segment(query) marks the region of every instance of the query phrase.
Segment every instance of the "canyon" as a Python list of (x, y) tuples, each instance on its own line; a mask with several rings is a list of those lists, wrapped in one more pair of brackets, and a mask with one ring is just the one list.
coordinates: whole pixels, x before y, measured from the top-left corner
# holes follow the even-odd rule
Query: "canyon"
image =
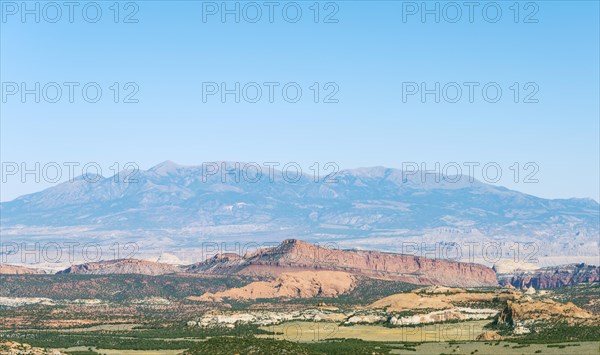
[(519, 271), (509, 274), (499, 274), (498, 277), (501, 285), (511, 285), (516, 288), (531, 287), (538, 289), (548, 289), (566, 286), (570, 286), (585, 283), (600, 282), (600, 267), (598, 266), (583, 264), (571, 264), (560, 266), (543, 268), (539, 269), (523, 271)]

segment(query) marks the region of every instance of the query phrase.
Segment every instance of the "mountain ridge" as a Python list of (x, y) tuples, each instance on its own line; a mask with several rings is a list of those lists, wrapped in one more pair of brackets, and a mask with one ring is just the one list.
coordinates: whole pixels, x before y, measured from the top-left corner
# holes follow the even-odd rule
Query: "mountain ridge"
[(276, 276), (285, 270), (308, 271), (320, 270), (341, 271), (353, 274), (377, 278), (402, 281), (415, 284), (458, 286), (493, 286), (497, 285), (495, 273), (492, 269), (479, 264), (430, 259), (411, 255), (371, 251), (339, 250), (327, 248), (294, 239), (287, 239), (276, 247), (262, 249), (250, 255), (237, 259), (223, 259), (197, 263), (188, 268), (189, 271), (205, 274), (234, 274), (266, 276)]
[(188, 273), (206, 275), (238, 275), (273, 278), (287, 272), (335, 271), (374, 278), (401, 281), (415, 284), (455, 286), (497, 286), (496, 275), (492, 269), (480, 264), (436, 260), (410, 255), (368, 251), (337, 250), (323, 247), (295, 239), (287, 239), (275, 247), (265, 248), (242, 256), (234, 253), (218, 254), (199, 263), (179, 266), (137, 259), (123, 259), (86, 263), (72, 266), (56, 274), (91, 274), (95, 275), (124, 274), (160, 275), (174, 273)]
[(148, 170), (138, 172), (135, 183), (114, 182), (115, 178), (105, 178), (96, 183), (89, 183), (82, 179), (62, 184), (0, 204), (2, 232), (19, 241), (26, 241), (33, 236), (42, 240), (56, 240), (57, 228), (66, 239), (75, 237), (92, 241), (109, 239), (116, 234), (152, 246), (166, 243), (168, 252), (171, 244), (193, 249), (206, 240), (271, 241), (294, 238), (312, 241), (328, 241), (370, 249), (393, 250), (393, 246), (404, 241), (445, 242), (526, 242), (539, 244), (540, 255), (557, 256), (597, 255), (598, 243), (600, 204), (590, 199), (544, 199), (498, 186), (490, 185), (463, 175), (457, 183), (429, 181), (423, 184), (418, 174), (407, 176), (397, 169), (379, 167), (342, 170), (335, 175), (336, 182), (325, 182), (326, 177), (301, 176), (297, 182), (286, 181), (279, 170), (275, 170), (272, 182), (264, 169), (262, 179), (250, 182), (258, 176), (249, 171), (237, 182), (234, 174), (244, 174), (236, 169), (236, 162), (215, 162), (236, 171), (232, 174), (203, 176), (202, 166), (184, 166), (166, 160)]

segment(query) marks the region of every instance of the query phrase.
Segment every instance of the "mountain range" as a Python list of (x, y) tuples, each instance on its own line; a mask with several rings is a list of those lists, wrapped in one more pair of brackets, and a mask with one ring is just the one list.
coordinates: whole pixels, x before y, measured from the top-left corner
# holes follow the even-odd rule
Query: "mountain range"
[(423, 183), (420, 174), (407, 175), (400, 170), (381, 167), (341, 170), (333, 177), (321, 177), (315, 182), (312, 176), (302, 175), (295, 181), (286, 180), (280, 171), (275, 171), (273, 180), (264, 171), (262, 176), (242, 171), (244, 163), (216, 162), (226, 174), (207, 175), (204, 166), (183, 166), (167, 161), (145, 171), (139, 171), (132, 177), (137, 181), (126, 183), (109, 176), (93, 183), (80, 178), (0, 204), (2, 237), (4, 241), (53, 240), (130, 241), (143, 244), (141, 249), (149, 253), (172, 252), (185, 259), (185, 248), (199, 248), (203, 242), (246, 242), (279, 241), (289, 238), (299, 238), (314, 242), (333, 242), (344, 248), (366, 248), (401, 252), (399, 245), (404, 242), (435, 243), (464, 243), (468, 241), (508, 243), (537, 243), (537, 257), (590, 256), (597, 259), (600, 210), (600, 205), (592, 199), (544, 199), (462, 176), (436, 181), (432, 175)]

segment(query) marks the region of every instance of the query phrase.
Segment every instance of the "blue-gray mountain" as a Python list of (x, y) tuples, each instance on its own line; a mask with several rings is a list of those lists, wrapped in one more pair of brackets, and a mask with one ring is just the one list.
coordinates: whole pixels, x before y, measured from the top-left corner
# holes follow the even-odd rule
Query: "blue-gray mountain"
[[(78, 228), (83, 233), (110, 234), (112, 230), (127, 235), (162, 235), (175, 240), (162, 245), (175, 244), (179, 247), (193, 244), (208, 237), (215, 239), (244, 235), (252, 240), (281, 240), (290, 237), (322, 242), (330, 240), (385, 250), (402, 239), (458, 241), (468, 238), (539, 241), (553, 246), (540, 252), (550, 255), (565, 255), (551, 250), (561, 250), (572, 255), (597, 253), (600, 211), (599, 203), (590, 199), (544, 199), (462, 177), (455, 183), (442, 180), (437, 183), (431, 174), (424, 184), (419, 174), (405, 176), (400, 170), (377, 167), (341, 171), (335, 175), (335, 181), (314, 182), (312, 176), (302, 176), (298, 182), (286, 181), (278, 171), (272, 183), (265, 169), (261, 177), (235, 172), (235, 163), (225, 163), (229, 173), (206, 176), (201, 166), (190, 167), (164, 162), (146, 171), (140, 171), (133, 177), (138, 182), (130, 183), (117, 182), (111, 177), (92, 183), (81, 178), (1, 204), (1, 222), (4, 234), (19, 237), (17, 226), (23, 230), (36, 228), (38, 238), (48, 232), (56, 236), (56, 227)], [(243, 175), (235, 182), (236, 173)]]

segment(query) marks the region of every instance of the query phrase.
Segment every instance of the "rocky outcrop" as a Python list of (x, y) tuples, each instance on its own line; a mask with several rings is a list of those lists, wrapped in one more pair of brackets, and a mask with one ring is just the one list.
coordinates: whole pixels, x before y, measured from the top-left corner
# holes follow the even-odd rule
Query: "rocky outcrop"
[(18, 307), (30, 305), (34, 304), (51, 305), (55, 304), (53, 300), (48, 298), (30, 297), (0, 297), (0, 306), (13, 307)]
[(301, 271), (303, 272), (283, 273), (277, 277), (274, 281), (264, 282), (254, 282), (242, 287), (229, 289), (225, 291), (214, 293), (206, 293), (199, 297), (188, 297), (191, 300), (221, 302), (225, 298), (239, 300), (251, 300), (271, 298), (310, 298), (318, 296), (323, 297), (336, 297), (351, 290), (355, 287), (355, 277), (347, 273), (332, 271)]
[(44, 274), (44, 271), (27, 267), (14, 265), (4, 264), (0, 264), (0, 274)]
[(66, 355), (66, 353), (58, 350), (33, 347), (28, 344), (11, 341), (7, 341), (3, 342), (0, 342), (0, 354), (13, 355)]
[(388, 317), (384, 315), (368, 314), (364, 315), (352, 315), (345, 320), (344, 324), (348, 325), (359, 324), (365, 324), (382, 323), (387, 321)]
[(498, 315), (497, 323), (501, 325), (505, 324), (516, 328), (528, 324), (541, 321), (563, 321), (570, 324), (592, 322), (598, 317), (591, 313), (578, 307), (571, 302), (565, 303), (560, 303), (549, 299), (535, 300), (527, 296), (517, 300), (508, 300), (505, 307)]
[(494, 331), (485, 331), (477, 336), (476, 339), (478, 341), (483, 341), (498, 340), (502, 340), (503, 338), (498, 332)]
[(463, 290), (456, 290), (450, 293), (439, 293), (423, 292), (423, 288), (409, 292), (401, 293), (385, 297), (373, 303), (366, 308), (375, 309), (384, 309), (388, 312), (398, 312), (419, 310), (426, 309), (433, 309), (438, 310), (454, 308), (456, 304), (472, 303), (496, 301), (500, 302), (517, 299), (521, 297), (522, 293), (506, 290), (495, 292), (466, 292)]
[(482, 265), (476, 264), (430, 259), (418, 256), (369, 251), (337, 250), (322, 247), (297, 240), (290, 239), (273, 248), (262, 249), (253, 254), (242, 257), (218, 257), (193, 265), (186, 270), (189, 272), (223, 274), (230, 274), (234, 273), (248, 275), (275, 276), (283, 272), (309, 270), (326, 270), (339, 271), (376, 278), (402, 281), (415, 284), (457, 286), (465, 287), (488, 286), (497, 286), (496, 274), (492, 269)]
[(58, 272), (58, 274), (92, 274), (96, 275), (117, 274), (132, 274), (155, 275), (160, 275), (174, 273), (183, 271), (178, 267), (173, 265), (142, 260), (134, 259), (121, 259), (117, 260), (106, 261), (87, 263), (78, 265), (74, 265), (62, 271)]
[(491, 318), (498, 314), (498, 311), (494, 309), (476, 309), (461, 307), (454, 308), (430, 312), (423, 314), (417, 314), (410, 316), (398, 317), (394, 316), (389, 319), (389, 324), (395, 326), (401, 326), (425, 324), (453, 321), (479, 320)]
[(433, 295), (444, 294), (453, 294), (464, 293), (467, 291), (466, 290), (458, 288), (454, 288), (436, 285), (432, 285), (434, 286), (431, 286), (419, 289), (413, 290), (414, 293), (421, 294)]
[(521, 261), (515, 261), (510, 259), (506, 259), (498, 262), (494, 264), (493, 269), (497, 274), (512, 274), (516, 272), (533, 271), (539, 269), (539, 267), (537, 264), (529, 263)]
[(536, 289), (548, 289), (587, 283), (600, 282), (600, 267), (586, 264), (572, 264), (568, 265), (544, 268), (532, 271), (527, 271), (517, 272), (513, 274), (507, 274), (499, 275), (500, 284), (505, 285), (509, 284), (520, 289), (524, 287), (533, 287)]
[(218, 274), (223, 274), (237, 272), (250, 264), (241, 256), (234, 253), (224, 253), (222, 254), (218, 254), (204, 261), (187, 267), (186, 271), (193, 273)]
[(285, 311), (270, 311), (258, 310), (243, 312), (228, 312), (224, 313), (216, 312), (210, 312), (203, 315), (199, 318), (187, 322), (188, 327), (194, 327), (213, 328), (222, 327), (233, 328), (237, 325), (242, 324), (252, 324), (260, 326), (264, 326), (278, 324), (291, 321), (340, 322), (344, 321), (345, 317), (344, 313), (338, 313), (320, 309), (305, 309), (307, 310)]

